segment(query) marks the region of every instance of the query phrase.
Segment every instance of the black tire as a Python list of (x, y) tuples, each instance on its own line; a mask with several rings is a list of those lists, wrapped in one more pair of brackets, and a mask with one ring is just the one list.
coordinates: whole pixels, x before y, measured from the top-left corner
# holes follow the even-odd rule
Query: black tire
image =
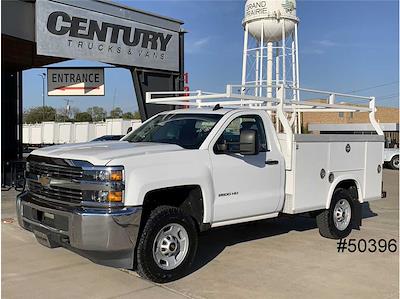
[(390, 168), (395, 170), (399, 170), (399, 156), (397, 155), (393, 157), (392, 157), (391, 161), (389, 163)]
[[(198, 234), (196, 225), (193, 219), (179, 208), (168, 206), (160, 206), (152, 211), (144, 227), (138, 243), (136, 256), (137, 260), (137, 270), (139, 275), (149, 280), (159, 283), (164, 283), (175, 280), (184, 276), (190, 268), (194, 260), (196, 254), (198, 242)], [(159, 266), (153, 256), (154, 243), (160, 231), (169, 224), (180, 224), (185, 230), (189, 240), (189, 245), (186, 255), (180, 264), (176, 268), (169, 270), (164, 269)]]
[[(347, 237), (350, 233), (352, 229), (353, 225), (355, 212), (353, 199), (349, 191), (345, 189), (339, 189), (335, 190), (331, 200), (330, 208), (321, 212), (316, 218), (317, 223), (321, 236), (332, 239), (339, 239)], [(347, 225), (344, 229), (338, 229), (335, 224), (334, 217), (335, 206), (339, 201), (343, 202), (344, 201), (348, 202), (351, 210), (349, 223)]]

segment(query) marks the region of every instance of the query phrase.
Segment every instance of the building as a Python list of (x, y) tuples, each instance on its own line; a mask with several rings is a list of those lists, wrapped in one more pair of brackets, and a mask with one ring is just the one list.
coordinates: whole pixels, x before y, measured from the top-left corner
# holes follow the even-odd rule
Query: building
[[(93, 60), (129, 70), (132, 80), (136, 97), (141, 117), (144, 120), (161, 111), (174, 109), (171, 105), (146, 104), (145, 93), (149, 91), (168, 90), (183, 90), (184, 50), (184, 31), (182, 21), (139, 10), (131, 7), (103, 0), (88, 0), (82, 1), (60, 0), (15, 0), (1, 2), (2, 23), (1, 30), (2, 63), (1, 116), (1, 139), (2, 185), (8, 185), (15, 186), (16, 174), (20, 172), (19, 177), (23, 177), (21, 169), (17, 170), (15, 165), (23, 166), (23, 130), (22, 117), (23, 113), (22, 72), (31, 68), (42, 67), (46, 69), (48, 65), (70, 59)], [(133, 36), (132, 40), (125, 36)]]
[[(323, 113), (310, 113), (304, 112), (302, 118), (303, 127), (310, 132), (322, 134), (373, 134), (375, 131), (369, 121), (368, 113), (352, 112)], [(399, 116), (400, 112), (399, 108), (389, 107), (377, 107), (377, 111), (375, 117), (380, 124), (385, 135), (386, 143), (386, 147), (392, 147), (396, 144), (399, 145)]]

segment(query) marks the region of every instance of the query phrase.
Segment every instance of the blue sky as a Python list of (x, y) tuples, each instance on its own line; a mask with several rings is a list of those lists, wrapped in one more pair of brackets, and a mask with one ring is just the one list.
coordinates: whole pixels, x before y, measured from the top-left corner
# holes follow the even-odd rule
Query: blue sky
[[(297, 14), (300, 19), (299, 36), (300, 84), (303, 87), (347, 92), (360, 90), (357, 94), (377, 97), (377, 104), (385, 106), (398, 106), (399, 100), (399, 9), (397, 1), (346, 1), (297, 1)], [(244, 8), (244, 1), (194, 1), (176, 0), (148, 1), (115, 1), (140, 9), (179, 19), (185, 22), (183, 26), (188, 32), (185, 38), (185, 71), (189, 73), (189, 85), (191, 90), (201, 89), (212, 91), (222, 91), (227, 83), (240, 83), (243, 45), (243, 30), (241, 24)], [(129, 72), (121, 69), (106, 69), (106, 95), (102, 97), (70, 97), (73, 106), (82, 110), (95, 105), (102, 106), (108, 110), (112, 108), (115, 93), (115, 106), (120, 106), (126, 111), (134, 111), (138, 109)], [(42, 104), (42, 78), (37, 75), (44, 71), (38, 68), (23, 72), (24, 109)], [(46, 104), (56, 107), (64, 106), (64, 100), (58, 97), (46, 97)], [(80, 65), (88, 66), (100, 64), (87, 61), (64, 62), (62, 65)]]

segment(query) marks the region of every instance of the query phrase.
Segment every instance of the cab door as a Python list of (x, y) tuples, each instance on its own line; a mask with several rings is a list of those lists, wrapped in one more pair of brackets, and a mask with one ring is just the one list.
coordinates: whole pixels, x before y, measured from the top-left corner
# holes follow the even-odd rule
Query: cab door
[[(266, 214), (276, 212), (279, 202), (282, 198), (283, 194), (283, 186), (281, 180), (281, 172), (283, 160), (280, 153), (276, 148), (269, 145), (272, 140), (267, 140), (266, 130), (266, 123), (263, 119), (261, 112), (255, 111), (251, 114), (237, 113), (231, 116), (219, 133), (210, 146), (210, 156), (213, 174), (213, 180), (215, 193), (213, 223), (217, 222), (237, 219)], [(238, 153), (241, 130), (255, 130), (257, 134), (259, 142), (259, 153), (252, 155), (245, 155)], [(228, 145), (227, 149), (221, 152), (218, 144), (223, 144)]]

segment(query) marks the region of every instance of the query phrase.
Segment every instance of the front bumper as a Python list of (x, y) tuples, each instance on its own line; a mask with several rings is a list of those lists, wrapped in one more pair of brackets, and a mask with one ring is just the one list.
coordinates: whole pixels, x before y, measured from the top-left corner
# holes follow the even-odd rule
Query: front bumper
[(132, 268), (134, 260), (134, 251), (139, 231), (142, 210), (141, 207), (126, 207), (118, 209), (109, 210), (97, 209), (88, 209), (80, 207), (71, 207), (55, 206), (44, 200), (40, 200), (32, 197), (27, 191), (19, 195), (16, 201), (18, 221), (20, 226), (30, 231), (34, 232), (39, 242), (46, 246), (53, 247), (62, 246), (70, 249), (98, 263), (109, 266), (124, 268)]

